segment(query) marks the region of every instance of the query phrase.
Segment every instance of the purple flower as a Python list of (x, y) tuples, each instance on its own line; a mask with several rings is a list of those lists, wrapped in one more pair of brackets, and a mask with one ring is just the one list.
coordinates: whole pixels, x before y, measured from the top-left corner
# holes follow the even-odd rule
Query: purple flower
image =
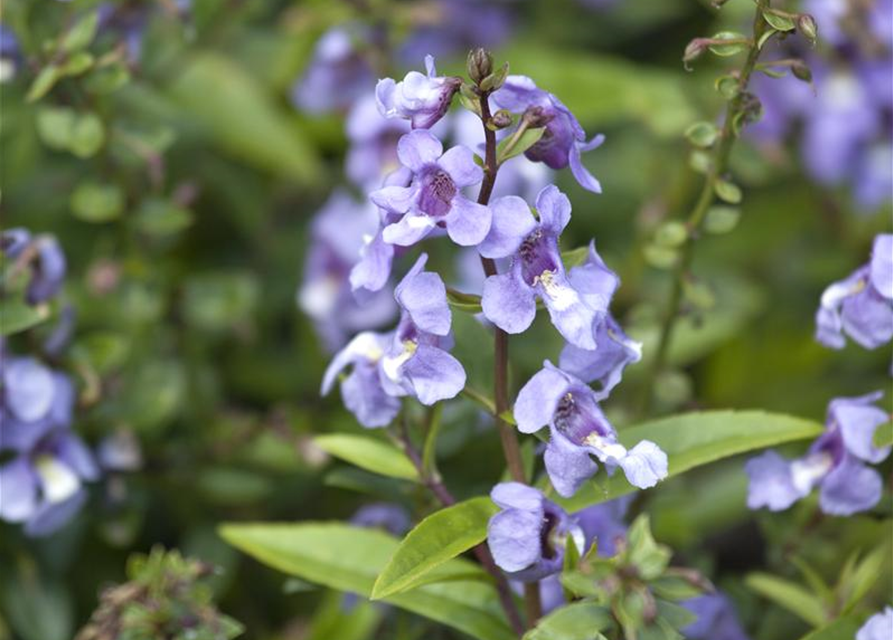
[(375, 328), (392, 319), (397, 312), (391, 293), (383, 288), (376, 293), (364, 296), (359, 302), (352, 292), (349, 280), (350, 271), (358, 261), (366, 237), (374, 234), (379, 222), (378, 209), (369, 203), (357, 203), (345, 190), (336, 190), (315, 217), (311, 227), (311, 244), (305, 260), (303, 282), (298, 292), (298, 302), (302, 310), (313, 319), (317, 330), (332, 351), (346, 344), (349, 335), (362, 330)]
[(291, 95), (293, 103), (299, 108), (311, 114), (321, 114), (337, 110), (346, 110), (356, 100), (371, 89), (374, 81), (373, 71), (368, 61), (358, 49), (354, 39), (368, 40), (369, 34), (354, 25), (334, 27), (326, 32), (317, 42), (310, 62), (302, 77), (294, 84)]
[(823, 293), (820, 307), (816, 315), (816, 339), (829, 348), (842, 349), (845, 345), (844, 333), (866, 349), (873, 349), (890, 341), (893, 336), (893, 234), (880, 234), (875, 238), (870, 262), (852, 273), (848, 278), (830, 285)]
[(415, 71), (409, 72), (401, 82), (396, 82), (391, 78), (380, 79), (374, 92), (380, 113), (387, 118), (401, 118), (410, 120), (413, 129), (429, 129), (449, 111), (453, 96), (459, 90), (462, 80), (457, 77), (437, 76), (433, 57), (427, 54), (425, 61), (427, 76)]
[(25, 532), (31, 536), (44, 536), (56, 531), (72, 518), (82, 506), (87, 496), (82, 482), (98, 479), (99, 471), (91, 453), (78, 438), (67, 430), (59, 430), (46, 437), (32, 450), (19, 455), (0, 467), (0, 519), (15, 523), (24, 523)]
[(400, 248), (386, 242), (383, 237), (383, 229), (400, 220), (400, 215), (381, 211), (382, 220), (375, 235), (364, 239), (364, 243), (359, 250), (359, 260), (351, 270), (349, 277), (351, 288), (357, 295), (365, 295), (369, 292), (376, 292), (382, 289), (389, 281), (395, 254)]
[(562, 570), (565, 550), (568, 544), (575, 544), (581, 554), (584, 550), (583, 534), (573, 518), (557, 505), (550, 501), (537, 489), (515, 482), (507, 482), (496, 485), (491, 492), (491, 498), (502, 510), (491, 518), (488, 525), (487, 542), (496, 564), (512, 578), (526, 582), (539, 580)]
[(893, 635), (893, 608), (886, 606), (883, 611), (870, 617), (857, 633), (855, 640), (889, 640)]
[(748, 507), (752, 509), (766, 507), (772, 511), (784, 510), (811, 492), (814, 487), (820, 486), (820, 506), (823, 512), (831, 515), (846, 516), (872, 508), (881, 499), (882, 481), (879, 474), (864, 463), (877, 463), (887, 458), (891, 451), (891, 447), (877, 448), (871, 443), (876, 428), (890, 419), (889, 414), (872, 405), (882, 397), (881, 391), (861, 397), (835, 399), (829, 405), (826, 430), (812, 445), (805, 456), (791, 461), (785, 459), (772, 450), (748, 461), (745, 469), (750, 478)]
[(408, 531), (411, 525), (411, 521), (405, 509), (395, 504), (380, 502), (362, 506), (350, 519), (350, 523), (358, 527), (382, 529), (396, 536), (402, 535)]
[(541, 139), (524, 153), (530, 160), (542, 162), (553, 169), (563, 169), (569, 165), (575, 178), (583, 188), (596, 193), (601, 193), (600, 183), (586, 168), (582, 163), (581, 154), (596, 148), (604, 141), (604, 135), (598, 135), (587, 142), (585, 132), (575, 117), (565, 105), (555, 96), (538, 88), (532, 79), (525, 76), (514, 75), (508, 77), (504, 85), (492, 97), (497, 106), (515, 113), (522, 113), (529, 110), (534, 110), (540, 119), (546, 122), (545, 131)]
[(19, 257), (31, 241), (31, 233), (25, 228), (18, 227), (3, 231), (0, 235), (0, 248), (9, 258), (14, 259)]
[(396, 150), (401, 163), (412, 171), (413, 179), (409, 186), (387, 186), (372, 193), (370, 197), (374, 203), (388, 212), (400, 216), (398, 220), (385, 227), (382, 234), (383, 242), (404, 246), (411, 246), (439, 228), (445, 228), (451, 239), (461, 246), (475, 246), (484, 240), (491, 227), (491, 213), (489, 208), (469, 200), (459, 191), (464, 187), (479, 183), (483, 177), (482, 169), (474, 162), (471, 150), (463, 146), (455, 146), (444, 153), (441, 142), (428, 131), (418, 130), (401, 137)]
[(135, 472), (143, 467), (143, 455), (139, 440), (132, 430), (125, 429), (119, 429), (102, 439), (97, 448), (97, 459), (102, 469), (113, 472)]
[(67, 428), (71, 425), (75, 398), (74, 388), (68, 377), (61, 373), (51, 370), (32, 357), (9, 357), (4, 354), (2, 361), (2, 389), (0, 393), (0, 450), (27, 451), (33, 448), (46, 434), (55, 429)]
[(603, 463), (610, 475), (619, 465), (633, 486), (644, 488), (652, 487), (669, 473), (667, 455), (655, 443), (644, 440), (628, 451), (618, 440), (616, 431), (601, 411), (596, 393), (579, 379), (562, 371), (546, 361), (543, 369), (533, 376), (519, 393), (513, 410), (519, 431), (532, 434), (548, 424), (551, 436), (544, 457), (547, 472), (556, 491), (563, 497), (571, 497), (585, 481), (597, 472), (599, 466), (589, 457), (593, 455)]
[(611, 299), (619, 283), (617, 275), (607, 267), (596, 251), (594, 240), (590, 245), (587, 260), (574, 275), (579, 288), (592, 307), (600, 311), (594, 317), (592, 328), (595, 350), (582, 349), (572, 344), (567, 344), (562, 351), (559, 363), (560, 368), (588, 383), (596, 382), (600, 383), (599, 398), (603, 400), (620, 381), (626, 365), (640, 361), (642, 344), (628, 337), (607, 310)]
[(347, 116), (346, 125), (346, 132), (350, 145), (346, 158), (346, 174), (353, 183), (367, 191), (381, 187), (385, 178), (401, 168), (397, 155), (397, 144), (400, 138), (409, 131), (409, 125), (405, 121), (384, 118), (380, 113), (373, 97), (368, 95), (358, 99)]
[(597, 546), (597, 554), (602, 557), (611, 557), (617, 553), (617, 541), (625, 539), (627, 530), (624, 519), (634, 496), (631, 494), (599, 504), (588, 507), (574, 514), (585, 536), (587, 551), (594, 542)]
[(685, 627), (682, 631), (686, 638), (693, 640), (748, 640), (748, 637), (741, 626), (732, 603), (726, 596), (720, 593), (715, 593), (695, 597), (680, 603), (687, 609), (697, 616), (697, 620)]
[(401, 319), (395, 331), (389, 334), (361, 333), (336, 355), (325, 373), (322, 386), (323, 396), (329, 392), (339, 373), (349, 366), (353, 370), (341, 383), (342, 396), (346, 406), (364, 427), (386, 427), (400, 410), (399, 397), (411, 395), (427, 406), (456, 396), (464, 386), (466, 377), (462, 365), (446, 351), (451, 345), (451, 318), (443, 282), (437, 274), (422, 271), (428, 257), (424, 253), (395, 289), (395, 297), (401, 309)]
[(22, 62), (21, 54), (19, 44), (17, 38), (12, 30), (0, 23), (0, 84), (8, 82), (14, 79)]
[(590, 268), (578, 267), (566, 275), (559, 250), (558, 237), (570, 219), (570, 201), (556, 187), (549, 185), (538, 194), (536, 204), (539, 220), (535, 219), (525, 201), (516, 196), (508, 196), (492, 201), (493, 227), (479, 249), (483, 256), (494, 259), (512, 257), (508, 272), (488, 277), (483, 288), (482, 308), (486, 318), (508, 333), (514, 334), (523, 332), (531, 325), (536, 313), (536, 297), (542, 298), (553, 324), (567, 341), (581, 348), (592, 349), (596, 347), (592, 328), (597, 315), (607, 311), (607, 302), (598, 291), (600, 275)]

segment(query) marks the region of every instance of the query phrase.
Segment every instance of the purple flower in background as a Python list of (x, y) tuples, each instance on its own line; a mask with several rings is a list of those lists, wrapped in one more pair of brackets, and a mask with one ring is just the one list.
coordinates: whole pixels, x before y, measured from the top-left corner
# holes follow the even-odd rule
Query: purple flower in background
[(374, 73), (368, 61), (357, 47), (356, 40), (363, 41), (369, 39), (369, 34), (354, 25), (334, 27), (326, 32), (317, 43), (311, 60), (303, 75), (293, 86), (291, 95), (293, 103), (300, 109), (312, 114), (322, 114), (337, 110), (346, 110), (359, 98), (372, 88), (374, 81)]
[(31, 241), (31, 233), (25, 228), (18, 227), (3, 231), (0, 235), (0, 251), (3, 251), (9, 258), (14, 259), (18, 258), (27, 247)]
[[(31, 234), (23, 228), (16, 228), (5, 231), (0, 238), (0, 248), (9, 258), (26, 260), (31, 272), (31, 279), (25, 291), (25, 300), (33, 306), (47, 301), (59, 292), (63, 284), (67, 268), (65, 256), (55, 236), (41, 234), (32, 239)], [(33, 251), (31, 255), (27, 254), (26, 250)]]
[(419, 24), (400, 47), (398, 55), (399, 60), (413, 62), (428, 53), (437, 56), (447, 56), (465, 52), (476, 47), (494, 48), (503, 42), (510, 35), (511, 23), (511, 15), (505, 3), (482, 0), (437, 0), (428, 5), (430, 13), (419, 12), (421, 20), (428, 18), (427, 22)]
[(599, 407), (596, 393), (580, 380), (558, 369), (546, 360), (543, 368), (528, 381), (519, 393), (513, 410), (519, 431), (532, 434), (549, 424), (551, 437), (544, 456), (546, 469), (552, 483), (559, 495), (569, 497), (576, 493), (581, 484), (597, 472), (599, 466), (590, 456), (595, 455), (611, 475), (618, 466), (622, 468), (631, 485), (641, 488), (649, 488), (668, 475), (668, 462), (666, 454), (653, 442), (644, 440), (628, 451), (618, 440), (617, 433)]
[(604, 135), (598, 135), (587, 142), (585, 132), (573, 114), (557, 97), (536, 87), (533, 80), (525, 76), (512, 75), (508, 77), (504, 85), (491, 97), (498, 107), (517, 113), (533, 110), (541, 121), (545, 121), (545, 131), (541, 139), (524, 153), (530, 160), (542, 162), (553, 169), (563, 169), (569, 165), (576, 180), (583, 188), (596, 193), (601, 193), (600, 183), (582, 164), (581, 154), (596, 148), (604, 141)]
[(883, 611), (870, 617), (857, 633), (855, 640), (889, 640), (893, 635), (893, 608), (887, 606)]
[(440, 120), (449, 110), (453, 96), (459, 90), (462, 80), (457, 77), (437, 76), (433, 57), (427, 54), (425, 61), (427, 76), (415, 71), (409, 72), (401, 82), (396, 82), (391, 78), (386, 78), (379, 81), (375, 89), (375, 97), (381, 114), (387, 118), (400, 118), (409, 120), (413, 129), (428, 129)]
[(820, 307), (816, 315), (816, 339), (829, 348), (842, 349), (845, 345), (844, 333), (866, 349), (873, 349), (890, 341), (893, 336), (893, 234), (880, 234), (874, 240), (870, 262), (856, 270), (848, 278), (830, 285), (823, 293)]
[(391, 293), (384, 289), (366, 296), (359, 302), (352, 292), (349, 280), (351, 269), (359, 260), (365, 238), (375, 233), (379, 223), (378, 209), (369, 203), (358, 203), (345, 190), (336, 190), (315, 217), (311, 227), (311, 245), (306, 257), (302, 284), (298, 292), (298, 302), (302, 310), (313, 319), (316, 328), (331, 351), (344, 345), (350, 335), (362, 330), (375, 328), (392, 319), (397, 313)]
[(12, 30), (0, 23), (0, 84), (11, 81), (15, 78), (22, 63), (21, 52), (17, 38)]
[(587, 551), (594, 542), (597, 546), (597, 554), (601, 557), (611, 557), (617, 553), (617, 541), (625, 539), (627, 531), (627, 527), (624, 520), (635, 495), (631, 494), (589, 507), (573, 514), (584, 533)]
[(398, 505), (380, 502), (362, 506), (350, 519), (350, 523), (358, 527), (382, 529), (396, 536), (402, 535), (408, 531), (411, 525), (411, 520), (406, 510)]
[(882, 489), (881, 475), (864, 463), (878, 463), (887, 458), (891, 451), (891, 447), (877, 448), (871, 443), (876, 428), (890, 420), (890, 415), (873, 405), (882, 397), (881, 391), (861, 397), (835, 399), (829, 405), (826, 430), (812, 445), (805, 456), (791, 461), (770, 450), (747, 462), (745, 469), (750, 478), (748, 507), (752, 509), (766, 507), (772, 511), (784, 510), (811, 492), (814, 487), (820, 486), (820, 506), (823, 512), (831, 515), (846, 516), (872, 508), (880, 500)]
[(696, 615), (698, 619), (681, 630), (686, 638), (693, 640), (748, 640), (748, 636), (742, 628), (732, 603), (726, 596), (720, 593), (716, 593), (698, 596), (682, 602), (681, 605)]
[(600, 383), (599, 398), (603, 400), (620, 381), (626, 365), (640, 361), (642, 344), (628, 337), (607, 310), (619, 282), (617, 275), (607, 267), (596, 251), (594, 240), (590, 245), (587, 260), (572, 272), (573, 281), (590, 307), (598, 311), (593, 320), (592, 330), (595, 349), (582, 349), (572, 344), (567, 344), (562, 351), (559, 362), (560, 368), (588, 383), (596, 382)]
[(143, 455), (139, 440), (133, 431), (128, 429), (119, 429), (103, 438), (99, 444), (96, 452), (98, 463), (103, 470), (114, 472), (135, 472), (143, 467)]
[(0, 466), (0, 519), (15, 523), (23, 523), (26, 534), (37, 537), (51, 534), (70, 520), (80, 509), (86, 500), (87, 495), (82, 483), (98, 479), (99, 470), (90, 452), (76, 436), (66, 429), (53, 432), (43, 439), (30, 451), (22, 453)]
[(68, 377), (61, 373), (50, 369), (32, 357), (11, 357), (4, 354), (2, 358), (2, 389), (0, 393), (0, 450), (29, 451), (50, 431), (67, 428), (71, 426), (75, 397), (74, 387)]
[(542, 299), (550, 315), (553, 324), (567, 341), (582, 348), (595, 349), (592, 327), (597, 314), (607, 310), (607, 305), (592, 307), (597, 298), (588, 294), (597, 284), (593, 282), (591, 270), (576, 268), (566, 275), (559, 250), (558, 238), (570, 219), (570, 201), (554, 186), (550, 185), (541, 191), (536, 201), (539, 220), (534, 218), (526, 202), (515, 195), (500, 198), (492, 202), (493, 228), (479, 248), (481, 255), (494, 259), (512, 257), (508, 272), (488, 277), (483, 288), (482, 308), (486, 318), (508, 333), (514, 334), (526, 331), (536, 315), (536, 297)]
[(364, 242), (359, 251), (359, 260), (351, 270), (349, 277), (350, 285), (355, 294), (362, 296), (370, 292), (376, 292), (382, 289), (389, 281), (395, 254), (400, 248), (386, 242), (383, 237), (383, 229), (399, 221), (401, 215), (380, 211), (382, 219), (377, 232), (372, 237), (364, 238)]
[(538, 580), (561, 571), (563, 565), (565, 550), (568, 544), (575, 544), (581, 554), (584, 550), (583, 533), (573, 518), (557, 505), (550, 501), (537, 489), (515, 482), (506, 482), (495, 486), (489, 495), (502, 510), (491, 518), (488, 525), (487, 542), (496, 564), (512, 578), (526, 582)]
[[(350, 110), (346, 122), (346, 132), (350, 145), (346, 158), (346, 174), (353, 183), (367, 191), (381, 187), (385, 178), (401, 168), (397, 154), (397, 144), (400, 138), (410, 130), (409, 124), (404, 121), (384, 118), (380, 113), (373, 97), (368, 95), (359, 99)], [(409, 183), (404, 177), (403, 182)], [(408, 173), (408, 168), (402, 170)], [(399, 176), (396, 183), (401, 181)]]
[(438, 401), (455, 397), (464, 387), (466, 379), (464, 367), (446, 351), (453, 345), (450, 333), (451, 315), (447, 301), (445, 286), (439, 274), (423, 271), (428, 256), (424, 253), (395, 289), (395, 297), (402, 311), (401, 319), (393, 335), (390, 347), (381, 362), (382, 381), (387, 392), (394, 396), (413, 395), (424, 405), (432, 405)]
[(464, 187), (479, 183), (483, 177), (482, 169), (474, 162), (471, 150), (463, 146), (455, 146), (444, 153), (442, 143), (428, 131), (416, 130), (399, 139), (397, 150), (401, 163), (413, 172), (413, 180), (409, 186), (387, 186), (370, 194), (371, 201), (388, 212), (400, 216), (398, 221), (385, 227), (381, 236), (385, 242), (402, 246), (411, 246), (439, 228), (444, 228), (452, 240), (462, 246), (475, 246), (485, 238), (491, 227), (491, 213), (489, 208), (469, 200), (459, 191)]

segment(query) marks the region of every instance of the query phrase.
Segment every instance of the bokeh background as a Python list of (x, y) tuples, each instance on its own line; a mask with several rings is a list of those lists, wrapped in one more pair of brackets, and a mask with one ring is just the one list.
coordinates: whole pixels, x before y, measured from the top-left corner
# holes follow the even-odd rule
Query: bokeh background
[[(693, 121), (718, 119), (723, 103), (713, 84), (736, 60), (705, 57), (686, 72), (680, 58), (689, 39), (723, 30), (749, 31), (752, 2), (732, 0), (720, 11), (699, 0), (418, 1), (372, 0), (210, 0), (107, 3), (98, 34), (86, 49), (96, 58), (118, 51), (110, 64), (61, 78), (42, 96), (28, 101), (36, 76), (55, 59), (53, 43), (98, 1), (4, 0), (2, 7), (2, 225), (56, 235), (69, 261), (64, 291), (52, 308), (57, 316), (68, 303), (77, 313), (73, 341), (52, 364), (71, 375), (79, 390), (74, 428), (94, 449), (112, 438), (138, 452), (137, 462), (90, 484), (90, 500), (73, 521), (49, 537), (29, 539), (16, 524), (0, 523), (0, 639), (65, 640), (90, 617), (102, 586), (123, 580), (127, 555), (161, 543), (219, 566), (212, 583), (221, 608), (247, 626), (250, 639), (457, 638), (403, 613), (362, 605), (346, 614), (340, 597), (265, 568), (228, 547), (214, 531), (224, 521), (348, 519), (363, 503), (386, 500), (411, 509), (425, 503), (419, 489), (334, 462), (312, 443), (315, 433), (361, 431), (337, 397), (319, 398), (319, 385), (333, 341), (298, 305), (299, 290), (311, 271), (312, 220), (337, 188), (362, 203), (363, 190), (345, 176), (346, 117), (356, 99), (372, 95), (376, 78), (423, 68), (422, 56), (433, 52), (441, 72), (461, 74), (467, 49), (480, 44), (566, 102), (590, 134), (605, 133), (607, 142), (584, 159), (605, 190), (600, 196), (583, 191), (566, 171), (553, 176), (575, 207), (564, 249), (596, 239), (601, 256), (623, 279), (613, 309), (630, 333), (644, 340), (646, 364), (670, 281), (653, 238), (662, 221), (685, 215), (701, 185), (684, 132)], [(814, 83), (761, 76), (754, 86), (768, 113), (734, 151), (730, 171), (745, 194), (733, 227), (699, 241), (694, 271), (713, 299), (688, 314), (657, 387), (658, 413), (701, 408), (760, 408), (822, 420), (830, 398), (889, 388), (890, 349), (830, 351), (813, 340), (815, 312), (822, 290), (866, 261), (874, 234), (891, 229), (891, 134), (889, 9), (881, 2), (866, 23), (835, 16), (831, 1), (773, 3), (815, 12), (820, 42), (814, 50), (801, 41), (772, 42), (763, 59), (802, 57), (813, 67)], [(739, 578), (755, 568), (796, 576), (785, 556), (794, 548), (830, 579), (852, 551), (890, 535), (890, 495), (872, 514), (814, 523), (810, 501), (772, 517), (747, 511), (741, 458), (678, 478), (635, 502), (652, 515), (657, 539), (674, 546), (680, 562), (700, 568), (731, 594), (752, 637), (771, 640), (799, 637), (803, 623), (748, 591)], [(447, 403), (439, 452), (442, 473), (458, 496), (486, 493), (501, 473), (501, 453), (491, 425), (468, 400)], [(472, 316), (455, 313), (456, 354), (478, 388), (490, 387), (491, 338)], [(514, 390), (561, 347), (557, 334), (541, 322), (511, 346)], [(367, 71), (351, 68), (319, 85), (321, 36), (340, 28)], [(606, 408), (619, 429), (640, 419), (644, 362), (631, 367)], [(460, 290), (479, 286), (462, 254), (430, 242), (431, 264)], [(95, 116), (100, 139), (60, 141), (52, 123), (61, 110)], [(32, 353), (50, 326), (13, 336), (5, 346), (12, 354)], [(882, 69), (873, 81), (860, 70), (868, 58)]]

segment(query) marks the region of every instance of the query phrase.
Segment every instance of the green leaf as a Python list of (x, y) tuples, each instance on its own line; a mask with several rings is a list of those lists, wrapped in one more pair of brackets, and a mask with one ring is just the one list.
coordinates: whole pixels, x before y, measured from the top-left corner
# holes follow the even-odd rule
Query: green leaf
[(105, 140), (105, 130), (102, 121), (94, 113), (86, 113), (78, 116), (74, 121), (69, 142), (69, 150), (76, 156), (80, 158), (87, 158), (93, 156), (102, 146)]
[[(669, 457), (669, 476), (674, 477), (694, 468), (739, 454), (789, 442), (814, 438), (823, 432), (824, 426), (813, 421), (782, 414), (775, 414), (757, 410), (737, 411), (725, 410), (681, 414), (655, 420), (619, 431), (620, 441), (629, 448), (642, 440), (653, 440)], [(592, 504), (600, 503), (628, 493), (635, 490), (620, 473), (610, 478), (602, 478), (599, 487), (594, 483), (585, 484), (573, 498), (557, 500), (569, 511), (574, 512)]]
[(60, 74), (66, 76), (74, 76), (82, 74), (92, 67), (94, 62), (94, 58), (89, 52), (80, 52), (71, 56), (60, 68)]
[(599, 632), (610, 627), (613, 619), (607, 607), (591, 602), (584, 601), (562, 606), (540, 620), (535, 627), (526, 633), (523, 640), (591, 640), (602, 637)]
[(795, 29), (795, 21), (789, 17), (770, 10), (763, 10), (762, 15), (767, 23), (776, 30), (781, 32), (792, 31)]
[(447, 300), (450, 307), (465, 312), (474, 314), (481, 313), (482, 309), (481, 304), (481, 297), (478, 295), (464, 293), (451, 288), (447, 288)]
[(744, 51), (748, 48), (747, 38), (741, 33), (727, 31), (723, 31), (716, 34), (711, 38), (715, 40), (724, 40), (733, 41), (726, 44), (712, 44), (709, 48), (712, 53), (721, 57), (727, 57), (736, 55)]
[(688, 230), (684, 223), (677, 221), (669, 221), (660, 225), (655, 234), (655, 243), (660, 246), (672, 248), (681, 246), (688, 239)]
[(404, 453), (393, 446), (379, 439), (367, 436), (344, 434), (329, 434), (316, 437), (314, 441), (316, 445), (331, 455), (351, 463), (359, 467), (378, 474), (394, 478), (418, 481), (418, 474), (414, 466)]
[(497, 163), (500, 164), (510, 159), (523, 153), (539, 141), (542, 137), (545, 131), (545, 127), (526, 129), (516, 140), (515, 135), (509, 135), (498, 144), (497, 149)]
[(862, 599), (877, 581), (881, 574), (884, 565), (888, 562), (888, 545), (881, 545), (876, 548), (857, 564), (846, 582), (838, 586), (845, 598), (845, 603), (842, 609), (843, 613), (849, 613)]
[(119, 186), (112, 184), (101, 184), (93, 182), (87, 182), (79, 185), (71, 195), (70, 204), (73, 213), (78, 219), (92, 223), (103, 223), (118, 219), (123, 211), (124, 205), (124, 194)]
[(149, 198), (142, 203), (135, 217), (136, 226), (144, 234), (155, 237), (162, 237), (176, 234), (188, 228), (193, 224), (194, 216), (190, 210), (179, 206), (169, 200), (158, 198)]
[(561, 257), (565, 267), (568, 270), (575, 266), (579, 266), (585, 262), (589, 254), (589, 245), (585, 245), (580, 247), (562, 252)]
[[(332, 588), (369, 597), (376, 576), (397, 548), (397, 541), (386, 533), (376, 530), (358, 528), (339, 523), (303, 523), (291, 525), (271, 524), (232, 524), (223, 526), (220, 531), (225, 540), (263, 563), (293, 576)], [(481, 581), (484, 572), (472, 563), (455, 558), (434, 571), (440, 582), (422, 586), (408, 593), (396, 594), (385, 599), (388, 603), (455, 628), (480, 640), (516, 640), (500, 610), (495, 588)]]
[(742, 193), (740, 188), (733, 183), (719, 178), (714, 184), (714, 190), (717, 196), (722, 200), (730, 204), (737, 204), (741, 202), (742, 198)]
[(710, 208), (707, 213), (704, 223), (704, 229), (709, 233), (718, 235), (727, 233), (733, 230), (737, 225), (740, 219), (741, 214), (739, 209), (735, 207), (722, 205), (717, 205)]
[(738, 94), (739, 88), (739, 79), (731, 75), (725, 75), (716, 79), (715, 84), (715, 89), (727, 100), (731, 100)]
[(260, 296), (260, 286), (255, 275), (246, 271), (215, 271), (190, 277), (186, 283), (183, 299), (183, 313), (189, 325), (204, 331), (223, 332), (251, 322)]
[(43, 304), (33, 307), (22, 300), (3, 300), (3, 311), (0, 315), (0, 336), (7, 336), (22, 332), (35, 326), (49, 318), (51, 314), (49, 305)]
[(489, 497), (478, 497), (459, 503), (436, 512), (421, 521), (403, 540), (376, 581), (372, 591), (372, 599), (381, 599), (413, 589), (425, 574), (480, 543), (486, 538), (486, 523), (499, 510)]
[(205, 53), (186, 63), (170, 90), (175, 100), (183, 107), (220, 147), (240, 160), (276, 174), (290, 178), (303, 185), (320, 185), (321, 167), (317, 151), (273, 96), (247, 71), (232, 60), (220, 55)]
[(650, 521), (647, 514), (641, 514), (631, 526), (627, 537), (628, 543), (626, 554), (627, 554), (628, 562), (636, 567), (640, 576), (646, 581), (654, 580), (662, 575), (669, 564), (672, 552), (669, 548), (656, 542), (651, 532)]
[(745, 583), (749, 588), (793, 613), (814, 627), (820, 627), (827, 622), (826, 614), (819, 599), (800, 585), (773, 575), (764, 573), (750, 573), (745, 578)]
[(74, 24), (63, 37), (60, 46), (60, 50), (67, 53), (75, 52), (88, 46), (92, 41), (96, 35), (98, 24), (98, 11), (94, 11), (83, 17)]
[(27, 102), (34, 102), (45, 96), (62, 76), (59, 67), (53, 64), (49, 64), (40, 71), (30, 87), (26, 97)]
[(718, 137), (720, 132), (716, 125), (710, 122), (703, 121), (692, 124), (686, 131), (684, 136), (695, 146), (703, 148), (708, 148), (712, 146)]
[(846, 618), (841, 618), (817, 630), (810, 632), (799, 640), (853, 640), (860, 627), (857, 621), (848, 617)]
[(875, 447), (882, 448), (890, 446), (893, 446), (893, 420), (877, 427), (873, 437), (873, 443)]

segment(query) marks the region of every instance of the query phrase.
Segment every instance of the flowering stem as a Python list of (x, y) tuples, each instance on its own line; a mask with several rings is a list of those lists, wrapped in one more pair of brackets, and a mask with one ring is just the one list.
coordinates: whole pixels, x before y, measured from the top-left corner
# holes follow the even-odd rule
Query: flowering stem
[[(496, 326), (494, 336), (494, 381), (495, 419), (500, 437), (505, 459), (511, 476), (516, 482), (526, 483), (526, 478), (519, 444), (514, 428), (500, 416), (510, 409), (508, 394), (508, 334)], [(491, 118), (488, 91), (480, 91), (480, 111), (485, 137), (485, 155), (484, 178), (478, 198), (478, 203), (484, 205), (489, 203), (498, 170), (496, 133), (487, 126)], [(539, 582), (525, 583), (525, 607), (528, 628), (532, 628), (541, 615)], [(480, 257), (487, 278), (497, 274), (495, 262), (491, 259)]]
[(737, 117), (742, 113), (747, 101), (747, 88), (752, 74), (756, 67), (761, 50), (758, 44), (768, 26), (762, 16), (763, 9), (768, 6), (771, 0), (757, 0), (757, 9), (753, 26), (753, 36), (746, 60), (738, 76), (737, 92), (727, 105), (719, 141), (714, 149), (709, 169), (704, 181), (700, 195), (686, 222), (687, 235), (673, 273), (673, 287), (665, 310), (655, 357), (647, 374), (644, 385), (643, 413), (647, 415), (650, 411), (654, 395), (654, 385), (665, 363), (674, 328), (679, 317), (685, 279), (690, 269), (693, 258), (695, 242), (699, 235), (701, 226), (714, 200), (714, 188), (726, 171), (731, 150), (737, 138), (734, 124)]
[[(422, 456), (411, 440), (406, 422), (405, 415), (399, 421), (399, 431), (396, 435), (396, 440), (415, 468), (424, 485), (430, 490), (441, 504), (446, 507), (454, 505), (457, 501), (446, 487), (438, 473), (430, 471)], [(473, 548), (473, 552), (483, 567), (494, 579), (497, 592), (501, 605), (514, 632), (520, 636), (524, 631), (524, 627), (505, 576), (496, 564), (486, 544), (482, 543)]]

